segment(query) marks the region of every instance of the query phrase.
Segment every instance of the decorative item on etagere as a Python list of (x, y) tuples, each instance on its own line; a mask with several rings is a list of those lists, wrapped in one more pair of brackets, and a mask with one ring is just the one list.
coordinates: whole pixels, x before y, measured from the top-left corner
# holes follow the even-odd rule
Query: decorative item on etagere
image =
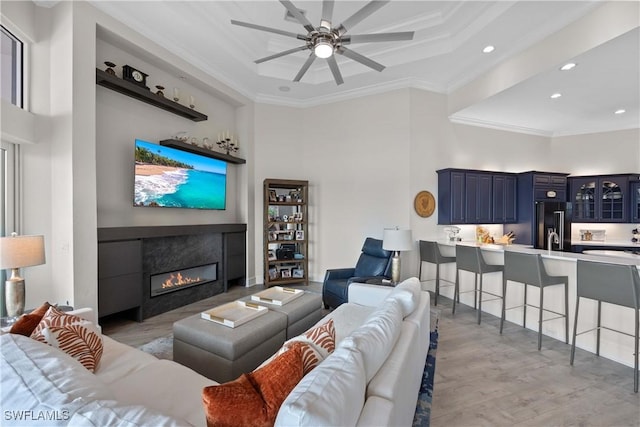
[(226, 135), (224, 133), (218, 135), (218, 140), (216, 143), (221, 149), (225, 150), (228, 156), (231, 152), (237, 152), (239, 148), (239, 144), (237, 138), (234, 138), (227, 130)]

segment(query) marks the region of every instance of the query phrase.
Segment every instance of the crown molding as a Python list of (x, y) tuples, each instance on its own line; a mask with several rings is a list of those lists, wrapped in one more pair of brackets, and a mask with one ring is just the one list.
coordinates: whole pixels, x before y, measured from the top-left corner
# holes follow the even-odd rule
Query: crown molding
[(467, 117), (453, 115), (449, 117), (450, 122), (458, 124), (480, 127), (511, 132), (528, 134), (537, 136), (548, 137), (554, 136), (552, 131), (540, 129), (518, 126), (505, 123), (493, 122)]

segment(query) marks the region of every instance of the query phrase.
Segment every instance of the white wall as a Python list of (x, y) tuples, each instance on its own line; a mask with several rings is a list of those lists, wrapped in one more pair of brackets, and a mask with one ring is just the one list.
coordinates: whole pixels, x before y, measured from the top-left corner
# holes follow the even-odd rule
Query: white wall
[(235, 222), (238, 216), (238, 178), (241, 165), (228, 164), (227, 201), (226, 210), (166, 209), (133, 206), (134, 142), (136, 138), (155, 143), (169, 138), (184, 130), (201, 143), (204, 137), (208, 137), (212, 143), (216, 140), (219, 132), (230, 129), (235, 135), (235, 108), (227, 103), (218, 99), (123, 50), (101, 40), (97, 40), (96, 68), (105, 69), (104, 61), (109, 60), (117, 64), (116, 71), (120, 78), (122, 65), (128, 64), (149, 74), (146, 85), (156, 92), (155, 84), (164, 85), (166, 97), (171, 97), (173, 87), (179, 87), (183, 103), (189, 99), (189, 95), (195, 96), (197, 110), (209, 116), (208, 120), (200, 122), (192, 121), (101, 86), (96, 86), (96, 137), (97, 203), (98, 227), (108, 227), (226, 223)]
[(610, 174), (623, 173), (640, 173), (640, 129), (632, 129), (611, 132), (560, 137), (553, 138), (550, 162), (556, 168), (575, 175)]
[[(256, 109), (256, 169), (255, 200), (262, 200), (262, 179), (267, 178), (309, 179), (311, 188), (310, 235), (310, 279), (321, 281), (327, 268), (354, 266), (366, 236), (381, 238), (383, 229), (395, 225), (412, 228), (414, 240), (443, 236), (441, 228), (437, 226), (437, 211), (429, 218), (420, 218), (413, 209), (413, 199), (419, 191), (429, 190), (437, 197), (437, 169), (449, 167), (474, 168), (515, 172), (544, 168), (551, 147), (548, 138), (452, 124), (447, 119), (447, 96), (416, 89), (404, 89), (324, 106), (303, 109), (258, 105)], [(417, 275), (417, 246), (413, 252), (403, 254), (403, 276)], [(262, 282), (262, 259), (255, 259), (258, 284)], [(260, 205), (255, 210), (257, 228), (262, 223)], [(262, 238), (260, 234), (256, 239), (256, 254), (261, 254)]]

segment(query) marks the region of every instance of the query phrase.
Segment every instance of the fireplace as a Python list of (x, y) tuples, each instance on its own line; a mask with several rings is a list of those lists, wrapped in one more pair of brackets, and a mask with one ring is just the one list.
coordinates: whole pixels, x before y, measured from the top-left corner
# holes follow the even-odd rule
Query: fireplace
[(200, 266), (182, 269), (158, 274), (154, 274), (150, 276), (150, 294), (151, 298), (168, 293), (212, 282), (217, 280), (217, 263), (213, 263)]

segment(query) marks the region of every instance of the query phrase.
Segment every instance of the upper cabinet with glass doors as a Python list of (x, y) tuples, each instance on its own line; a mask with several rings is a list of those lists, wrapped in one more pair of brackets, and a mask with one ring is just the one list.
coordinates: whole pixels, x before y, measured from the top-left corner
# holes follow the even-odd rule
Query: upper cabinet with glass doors
[(613, 175), (569, 177), (570, 196), (569, 200), (573, 203), (573, 222), (601, 222), (606, 223), (629, 222), (629, 207), (631, 202), (630, 181), (636, 175)]

